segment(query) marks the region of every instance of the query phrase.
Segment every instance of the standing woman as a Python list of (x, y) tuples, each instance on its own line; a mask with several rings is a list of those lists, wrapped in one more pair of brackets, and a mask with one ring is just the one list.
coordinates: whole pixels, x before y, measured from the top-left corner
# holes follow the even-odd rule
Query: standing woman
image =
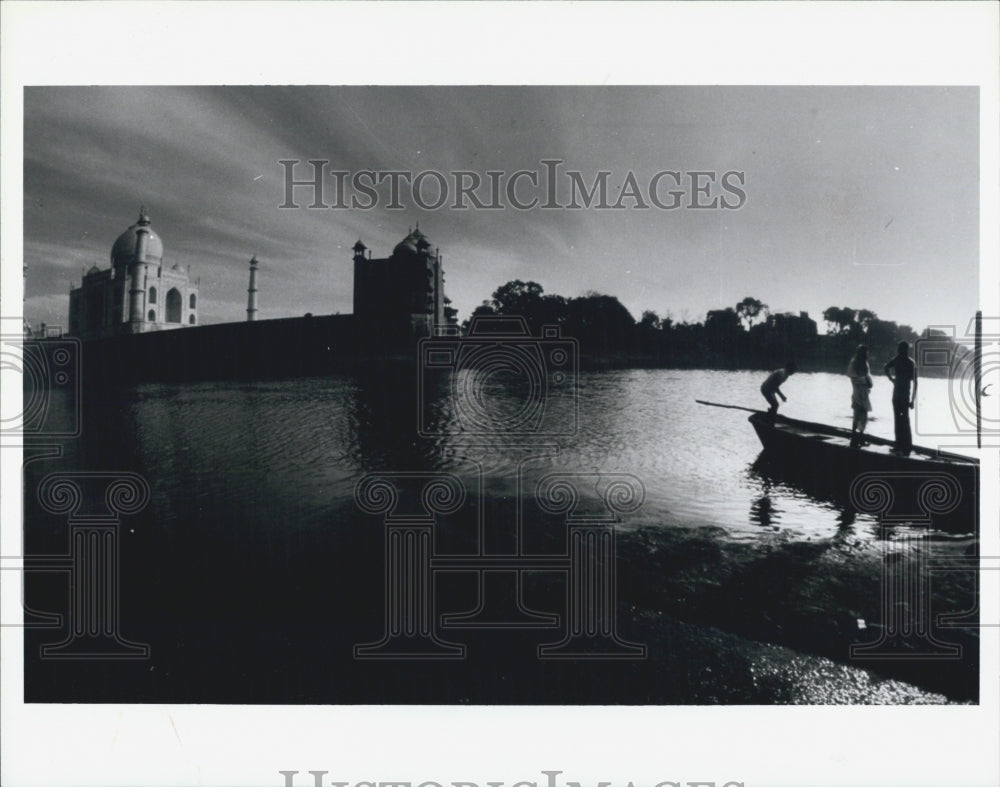
[(861, 446), (868, 419), (868, 414), (872, 409), (869, 393), (873, 385), (867, 358), (867, 348), (863, 345), (859, 345), (853, 358), (849, 364), (847, 371), (852, 383), (852, 396), (851, 403), (853, 411), (852, 434), (851, 446), (856, 448)]

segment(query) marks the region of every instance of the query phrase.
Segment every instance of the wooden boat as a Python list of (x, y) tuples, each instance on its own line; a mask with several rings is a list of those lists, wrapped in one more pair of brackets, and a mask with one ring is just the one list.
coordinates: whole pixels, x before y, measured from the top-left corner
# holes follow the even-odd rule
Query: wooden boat
[(852, 433), (846, 429), (779, 416), (776, 420), (772, 420), (767, 412), (759, 411), (748, 417), (766, 451), (782, 458), (819, 464), (831, 470), (845, 469), (855, 475), (861, 472), (916, 472), (925, 473), (942, 472), (952, 474), (963, 483), (973, 483), (977, 480), (979, 463), (975, 458), (914, 445), (908, 456), (894, 453), (894, 441), (868, 435), (864, 436), (865, 444), (859, 448), (851, 447)]
[(895, 454), (893, 441), (865, 434), (863, 446), (852, 446), (852, 434), (848, 429), (778, 416), (775, 420), (766, 412), (749, 408), (697, 400), (700, 404), (752, 412), (749, 419), (764, 449), (762, 456), (773, 469), (805, 489), (823, 489), (825, 494), (853, 507), (860, 508), (878, 502), (878, 494), (867, 499), (853, 500), (856, 496), (864, 497), (863, 490), (854, 489), (855, 480), (867, 473), (866, 480), (882, 480), (891, 488), (892, 508), (884, 512), (886, 521), (912, 519), (928, 513), (950, 529), (960, 528), (964, 532), (978, 532), (979, 462), (976, 458), (915, 445), (907, 455)]
[[(956, 518), (962, 520), (968, 532), (974, 531), (978, 515), (979, 465), (978, 459), (915, 445), (907, 455), (894, 453), (894, 442), (867, 434), (861, 447), (852, 446), (852, 434), (849, 430), (822, 424), (781, 417), (773, 420), (768, 413), (756, 411), (748, 419), (759, 437), (768, 459), (793, 473), (810, 476), (830, 488), (839, 489), (844, 500), (852, 496), (851, 487), (860, 476), (867, 474), (866, 479), (885, 481), (891, 489), (893, 501), (885, 513), (895, 516), (919, 516), (923, 511), (937, 519), (947, 519), (952, 527)], [(929, 482), (938, 484), (937, 491), (923, 492)], [(864, 491), (855, 489), (854, 496), (864, 496)], [(952, 497), (956, 492), (959, 496), (956, 502)]]

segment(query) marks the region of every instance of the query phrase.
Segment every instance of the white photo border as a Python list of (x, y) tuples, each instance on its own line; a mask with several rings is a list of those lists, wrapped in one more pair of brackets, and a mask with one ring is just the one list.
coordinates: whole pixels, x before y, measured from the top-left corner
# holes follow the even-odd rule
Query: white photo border
[[(21, 310), (23, 88), (31, 85), (428, 84), (978, 85), (981, 115), (980, 288), (983, 314), (1000, 314), (998, 174), (999, 170), (998, 7), (995, 3), (373, 3), (115, 2), (83, 3), (7, 2), (0, 5), (2, 40), (2, 205), (2, 315), (17, 318)], [(531, 782), (546, 783), (542, 770), (563, 771), (558, 781), (650, 787), (664, 781), (753, 785), (972, 785), (1000, 783), (1000, 652), (997, 628), (982, 628), (980, 705), (940, 707), (534, 707), (53, 705), (23, 704), (22, 630), (7, 626), (0, 633), (4, 785), (283, 785), (281, 770), (300, 770), (296, 785), (313, 783), (308, 770), (325, 770), (324, 785), (336, 781)], [(3, 448), (1, 555), (20, 554), (20, 452)], [(983, 454), (983, 555), (998, 555), (998, 453)], [(1000, 622), (997, 570), (982, 576), (982, 620)], [(18, 572), (1, 571), (3, 606), (19, 597)]]

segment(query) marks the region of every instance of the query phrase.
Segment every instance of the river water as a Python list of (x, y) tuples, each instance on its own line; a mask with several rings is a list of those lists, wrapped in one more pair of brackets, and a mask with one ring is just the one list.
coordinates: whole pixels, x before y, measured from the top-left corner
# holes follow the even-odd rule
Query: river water
[[(762, 372), (631, 370), (580, 372), (576, 388), (563, 378), (542, 393), (499, 374), (479, 388), (449, 379), (419, 386), (412, 370), (289, 380), (142, 386), (88, 395), (81, 413), (82, 435), (63, 444), (60, 457), (40, 457), (25, 464), (25, 541), (30, 554), (66, 550), (66, 521), (41, 509), (35, 491), (50, 472), (131, 470), (147, 479), (151, 496), (144, 510), (121, 520), (121, 635), (151, 645), (149, 660), (111, 663), (38, 659), (38, 646), (59, 639), (50, 630), (31, 631), (26, 650), (26, 699), (39, 701), (616, 703), (933, 702), (976, 700), (978, 690), (974, 630), (954, 630), (966, 656), (946, 662), (852, 659), (848, 646), (871, 641), (886, 613), (880, 605), (884, 566), (917, 553), (960, 558), (973, 550), (975, 525), (946, 531), (898, 527), (888, 531), (838, 498), (784, 478), (760, 458), (761, 446), (744, 412), (697, 405), (696, 399), (760, 408)], [(378, 641), (386, 630), (386, 513), (366, 511), (356, 498), (358, 482), (372, 474), (391, 477), (401, 490), (443, 474), (459, 483), (464, 500), (434, 517), (433, 554), (470, 557), (455, 570), (435, 573), (430, 614), (438, 639), (467, 647), (462, 659), (356, 659), (355, 646)], [(565, 637), (567, 573), (557, 570), (492, 573), (485, 591), (475, 561), (485, 555), (516, 556), (566, 555), (566, 519), (538, 501), (546, 480), (569, 477), (583, 509), (600, 518), (602, 494), (617, 478), (631, 490), (616, 530), (615, 623), (619, 640), (645, 646), (644, 658), (546, 660), (536, 649)], [(786, 415), (850, 427), (850, 386), (844, 375), (796, 374), (784, 384)], [(968, 425), (953, 411), (948, 380), (920, 380), (914, 440), (925, 445), (961, 443)], [(971, 572), (959, 571), (935, 582), (937, 612), (962, 613), (976, 605)], [(487, 592), (501, 606), (524, 608), (504, 625), (449, 628), (441, 615), (472, 614)], [(40, 611), (65, 606), (65, 577), (28, 577), (28, 603)], [(891, 383), (876, 379), (870, 433), (892, 438)]]

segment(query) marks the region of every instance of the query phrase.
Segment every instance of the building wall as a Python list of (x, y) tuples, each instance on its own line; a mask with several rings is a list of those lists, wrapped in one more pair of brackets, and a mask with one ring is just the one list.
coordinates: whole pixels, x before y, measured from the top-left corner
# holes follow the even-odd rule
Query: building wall
[(122, 282), (114, 278), (112, 270), (95, 271), (91, 269), (84, 277), (81, 287), (70, 292), (70, 333), (81, 338), (96, 338), (103, 335), (108, 335), (112, 330), (116, 307), (115, 295), (120, 291)]
[[(174, 329), (198, 324), (199, 287), (190, 281), (186, 271), (165, 268), (161, 265), (147, 264), (135, 266), (132, 273), (123, 274), (123, 268), (102, 270), (85, 275), (81, 286), (70, 292), (69, 333), (82, 339), (93, 339), (125, 333), (144, 333), (149, 331)], [(129, 310), (133, 276), (138, 276), (141, 293), (139, 313), (142, 319), (133, 327)], [(168, 302), (171, 291), (176, 291), (179, 301), (176, 315), (168, 313)]]
[(354, 318), (350, 314), (204, 325), (181, 331), (153, 331), (140, 334), (108, 337), (85, 343), (82, 360), (88, 371), (87, 379), (97, 385), (143, 382), (172, 382), (322, 375), (349, 368), (372, 357), (364, 336), (358, 334)]
[[(142, 227), (149, 227), (149, 219), (141, 212), (139, 221), (122, 234), (112, 248), (112, 268), (108, 270), (93, 268), (84, 276), (81, 287), (70, 291), (69, 333), (86, 340), (161, 331), (198, 325), (199, 288), (178, 265), (168, 268), (162, 264), (162, 242), (150, 232), (144, 236)], [(354, 261), (354, 301), (352, 323), (364, 339), (383, 345), (403, 346), (414, 338), (433, 334), (435, 327), (444, 324), (444, 279), (440, 260), (419, 230), (413, 230), (396, 248), (391, 257), (378, 259), (364, 258), (364, 245), (358, 245)], [(157, 246), (153, 256), (147, 251), (142, 263), (134, 257), (145, 247), (143, 237), (152, 237)], [(132, 321), (133, 302), (137, 319)]]
[[(144, 320), (140, 333), (152, 330), (166, 330), (198, 324), (198, 286), (190, 282), (187, 272), (176, 269), (165, 269), (161, 266), (147, 266), (144, 291), (145, 295), (143, 312)], [(176, 315), (169, 309), (172, 291), (176, 291), (179, 301)], [(195, 297), (195, 305), (191, 305), (191, 296)], [(153, 300), (153, 291), (155, 291), (155, 304)], [(154, 319), (149, 319), (151, 311)]]
[(377, 259), (354, 257), (354, 315), (366, 332), (383, 332), (391, 341), (431, 335), (435, 326), (445, 323), (444, 310), (443, 277), (439, 260), (433, 255), (426, 253), (415, 253)]

